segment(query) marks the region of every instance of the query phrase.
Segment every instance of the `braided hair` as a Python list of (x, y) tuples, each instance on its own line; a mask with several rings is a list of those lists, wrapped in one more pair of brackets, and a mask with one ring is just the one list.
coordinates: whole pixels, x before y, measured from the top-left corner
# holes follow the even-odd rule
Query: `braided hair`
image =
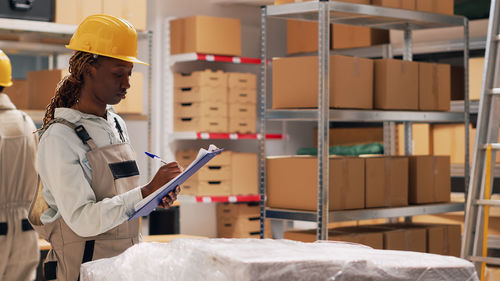
[(80, 51), (76, 51), (69, 60), (69, 75), (65, 76), (58, 84), (56, 88), (55, 94), (50, 103), (47, 105), (42, 127), (39, 131), (43, 131), (46, 129), (47, 125), (54, 117), (55, 108), (60, 107), (70, 108), (78, 102), (81, 93), (81, 89), (84, 81), (84, 74), (87, 68), (92, 65), (96, 65), (99, 57), (96, 55), (89, 53)]

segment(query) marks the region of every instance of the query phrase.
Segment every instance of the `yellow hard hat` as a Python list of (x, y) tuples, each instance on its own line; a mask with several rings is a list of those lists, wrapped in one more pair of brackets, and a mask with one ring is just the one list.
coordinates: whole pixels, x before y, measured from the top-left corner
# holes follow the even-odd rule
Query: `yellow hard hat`
[(70, 49), (114, 58), (129, 62), (148, 64), (137, 59), (137, 32), (132, 24), (125, 20), (114, 16), (101, 14), (103, 15), (92, 15), (84, 19), (75, 32), (66, 48)]
[(1, 50), (0, 51), (0, 86), (4, 87), (8, 87), (12, 86), (12, 74), (11, 63), (9, 59), (5, 53)]

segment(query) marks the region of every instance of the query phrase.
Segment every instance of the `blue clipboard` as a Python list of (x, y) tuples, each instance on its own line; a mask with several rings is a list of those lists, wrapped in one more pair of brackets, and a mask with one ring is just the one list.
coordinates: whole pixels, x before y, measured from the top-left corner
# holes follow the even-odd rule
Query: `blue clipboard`
[(154, 209), (156, 209), (161, 202), (162, 198), (166, 196), (170, 192), (183, 183), (199, 170), (202, 167), (218, 154), (219, 154), (225, 149), (219, 149), (212, 152), (208, 152), (201, 158), (195, 163), (189, 167), (180, 174), (176, 179), (169, 183), (166, 187), (162, 187), (163, 190), (160, 192), (148, 202), (139, 209), (135, 211), (133, 215), (128, 219), (129, 221), (135, 218), (142, 216), (146, 216), (150, 214)]

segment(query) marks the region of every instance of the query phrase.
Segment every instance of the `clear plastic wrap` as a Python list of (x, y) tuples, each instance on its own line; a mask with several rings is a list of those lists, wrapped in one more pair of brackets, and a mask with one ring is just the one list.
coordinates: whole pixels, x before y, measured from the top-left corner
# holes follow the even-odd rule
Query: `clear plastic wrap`
[(460, 258), (413, 252), (381, 250), (376, 250), (362, 245), (338, 242), (303, 243), (288, 240), (254, 239), (176, 239), (169, 243), (141, 243), (130, 248), (120, 255), (112, 258), (99, 260), (83, 264), (81, 268), (81, 281), (105, 280), (109, 281), (166, 280), (250, 281), (261, 280), (272, 281), (305, 280), (322, 280), (337, 281), (354, 280), (359, 281), (368, 280), (372, 281), (383, 280), (422, 280), (469, 281), (478, 280), (473, 264)]

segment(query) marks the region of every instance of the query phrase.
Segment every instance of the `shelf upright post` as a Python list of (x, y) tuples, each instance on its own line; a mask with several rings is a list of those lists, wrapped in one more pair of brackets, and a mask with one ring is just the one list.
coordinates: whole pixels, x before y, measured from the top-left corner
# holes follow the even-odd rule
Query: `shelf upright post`
[[(410, 61), (412, 61), (412, 32), (410, 29), (406, 29), (405, 31), (404, 29), (404, 37), (403, 56), (403, 60)], [(404, 123), (405, 155), (411, 155), (413, 151), (412, 130), (412, 122), (405, 121)]]
[[(392, 155), (396, 155), (396, 125), (394, 121), (384, 121), (383, 124), (383, 131), (384, 151), (384, 155), (388, 156)], [(382, 58), (386, 59), (394, 57), (393, 56), (392, 52), (392, 48), (390, 44), (385, 44), (383, 48)]]
[(328, 202), (329, 194), (328, 195), (329, 182), (329, 108), (329, 41), (330, 21), (329, 4), (328, 0), (320, 0), (318, 3), (319, 7), (318, 12), (319, 25), (318, 32), (318, 101), (319, 108), (318, 117), (318, 201), (317, 212), (318, 210), (317, 221), (317, 236), (318, 240), (328, 240), (328, 215), (329, 207)]
[[(152, 123), (152, 110), (153, 112), (152, 103), (152, 67), (153, 59), (152, 61), (153, 43), (153, 34), (152, 30), (147, 32), (148, 48), (148, 60), (149, 66), (147, 66), (147, 74), (148, 78), (147, 83), (147, 111), (148, 115), (147, 120), (147, 147), (148, 151), (152, 151), (152, 130), (153, 132)], [(148, 180), (152, 178), (152, 161), (148, 159), (147, 164), (147, 176)]]
[(468, 18), (464, 18), (464, 85), (464, 112), (465, 134), (465, 152), (464, 171), (465, 193), (466, 199), (467, 197), (469, 184), (470, 172), (470, 153), (469, 155), (470, 139), (469, 137), (470, 133), (469, 129), (470, 123), (470, 112), (469, 89), (469, 23)]
[(266, 191), (266, 168), (265, 145), (266, 128), (265, 127), (266, 96), (267, 68), (267, 44), (266, 40), (267, 16), (267, 10), (266, 6), (261, 6), (261, 22), (260, 33), (261, 61), (259, 85), (259, 99), (260, 119), (259, 130), (260, 136), (259, 141), (259, 183), (260, 205), (260, 238), (263, 239), (265, 231), (265, 213)]

